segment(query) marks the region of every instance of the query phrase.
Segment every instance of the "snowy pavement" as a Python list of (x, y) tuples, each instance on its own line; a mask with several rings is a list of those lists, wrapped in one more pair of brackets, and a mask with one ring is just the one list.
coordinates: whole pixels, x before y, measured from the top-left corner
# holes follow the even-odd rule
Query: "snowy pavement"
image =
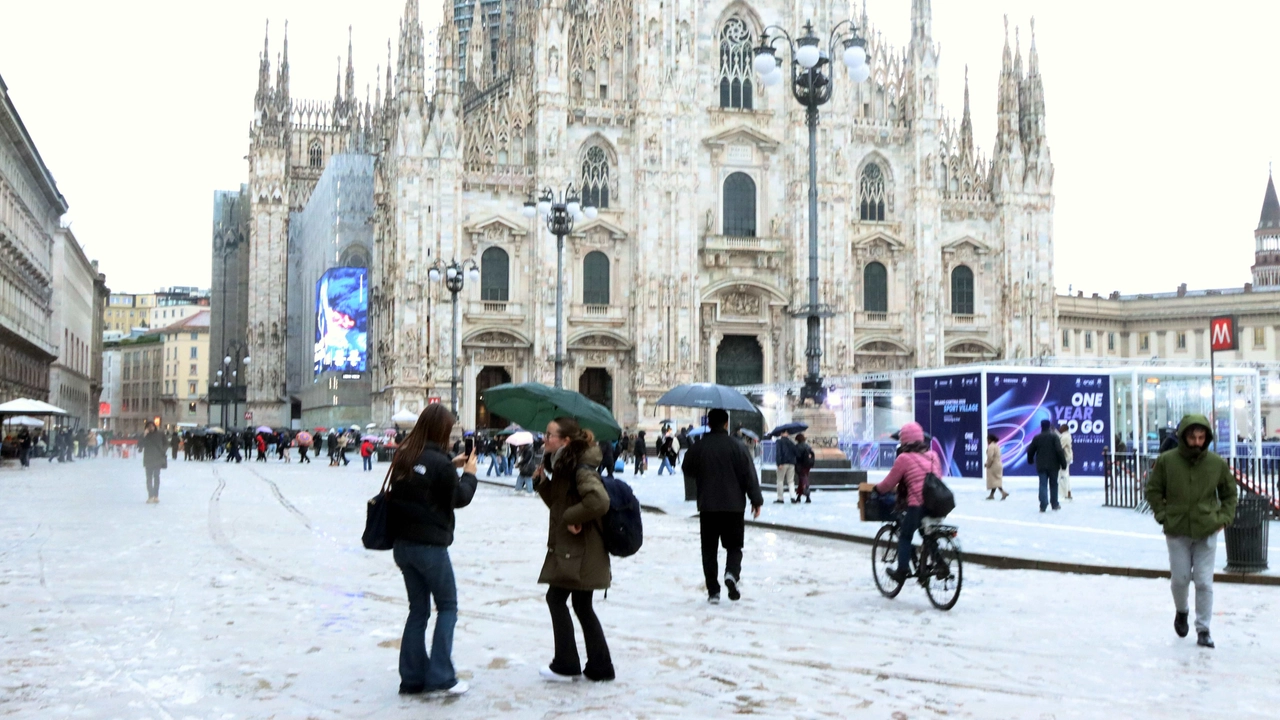
[[(638, 556), (614, 562), (614, 588), (598, 605), (620, 679), (608, 684), (544, 685), (536, 670), (551, 657), (551, 631), (538, 575), (546, 535), (546, 512), (540, 501), (483, 485), (471, 507), (460, 512), (457, 541), (452, 550), (461, 595), (454, 663), (473, 689), (460, 699), (398, 697), (397, 648), (406, 609), (403, 586), (389, 555), (360, 548), (365, 503), (383, 477), (351, 466), (175, 463), (163, 474), (160, 504), (146, 506), (142, 467), (135, 461), (104, 459), (63, 466), (38, 463), (32, 471), (0, 470), (0, 715), (39, 718), (713, 718), (744, 714), (773, 718), (1127, 718), (1274, 717), (1280, 698), (1280, 589), (1220, 584), (1216, 587), (1215, 651), (1173, 634), (1167, 581), (965, 567), (963, 596), (951, 613), (935, 611), (917, 586), (890, 602), (875, 592), (867, 547), (749, 528), (741, 602), (707, 606), (700, 572), (696, 522), (681, 514), (645, 516), (646, 544)], [(779, 517), (802, 508), (765, 506)]]
[[(1162, 531), (1151, 514), (1103, 506), (1103, 481), (1101, 477), (1073, 478), (1073, 501), (1061, 499), (1062, 511), (1039, 513), (1038, 482), (1035, 478), (1005, 478), (1005, 489), (1011, 493), (1009, 499), (988, 501), (983, 479), (946, 478), (957, 499), (957, 507), (947, 521), (960, 527), (965, 551), (1025, 559), (1131, 568), (1168, 570), (1167, 550)], [(761, 522), (818, 529), (871, 538), (879, 529), (881, 523), (859, 521), (856, 491), (814, 492), (812, 504), (775, 504), (776, 491), (765, 487)], [(690, 516), (697, 512), (695, 503), (684, 501), (683, 477), (679, 474), (658, 477), (653, 469), (641, 477), (628, 472), (619, 476), (631, 484), (640, 502), (658, 507), (670, 514)], [(1280, 524), (1271, 524), (1268, 576), (1280, 574)], [(1225, 546), (1220, 537), (1217, 569), (1221, 571), (1226, 564)], [(870, 473), (872, 483), (884, 478), (885, 472)]]

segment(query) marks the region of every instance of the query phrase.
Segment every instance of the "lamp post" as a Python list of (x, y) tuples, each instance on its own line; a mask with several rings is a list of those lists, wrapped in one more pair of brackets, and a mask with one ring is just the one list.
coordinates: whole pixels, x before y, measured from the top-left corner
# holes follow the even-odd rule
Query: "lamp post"
[(464, 276), (474, 282), (480, 279), (479, 265), (472, 259), (468, 258), (460, 262), (455, 259), (446, 264), (441, 260), (437, 260), (428, 271), (428, 277), (433, 282), (439, 282), (443, 277), (446, 288), (451, 293), (452, 311), (451, 344), (452, 363), (451, 382), (451, 409), (456, 419), (458, 415), (458, 331), (460, 323), (458, 296), (464, 287)]
[[(812, 399), (815, 404), (822, 404), (825, 394), (821, 381), (821, 318), (833, 316), (830, 306), (818, 302), (818, 225), (816, 139), (818, 120), (818, 108), (830, 100), (835, 74), (829, 51), (821, 50), (811, 20), (804, 24), (804, 34), (794, 39), (779, 26), (765, 28), (762, 44), (755, 49), (753, 68), (761, 75), (766, 86), (777, 86), (785, 79), (773, 45), (784, 39), (791, 52), (790, 74), (792, 95), (805, 108), (809, 139), (809, 194), (808, 232), (809, 250), (808, 304), (793, 311), (793, 317), (805, 317), (807, 325), (806, 357), (807, 369), (801, 399)], [(866, 62), (865, 42), (850, 19), (836, 24), (829, 37), (828, 48), (842, 47), (842, 63), (848, 68), (852, 82), (861, 83), (869, 77), (870, 70)]]
[(556, 298), (555, 388), (563, 388), (563, 257), (564, 239), (572, 230), (575, 223), (584, 219), (594, 219), (599, 211), (593, 206), (583, 207), (577, 190), (571, 181), (559, 195), (546, 186), (535, 203), (532, 193), (523, 205), (522, 214), (530, 219), (539, 214), (543, 217), (549, 231), (557, 238)]
[(244, 354), (248, 349), (240, 342), (234, 342), (227, 345), (224, 350), (223, 367), (216, 372), (217, 378), (214, 386), (221, 388), (220, 392), (222, 401), (222, 428), (227, 429), (227, 403), (233, 403), (233, 416), (238, 407), (238, 393), (242, 386), (239, 384), (241, 371), (246, 371), (251, 361), (250, 357)]

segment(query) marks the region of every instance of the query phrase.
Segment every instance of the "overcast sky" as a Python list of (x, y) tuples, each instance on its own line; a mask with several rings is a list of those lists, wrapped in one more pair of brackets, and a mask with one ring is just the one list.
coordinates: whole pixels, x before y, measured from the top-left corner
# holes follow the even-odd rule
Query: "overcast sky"
[[(937, 0), (934, 4), (933, 37), (942, 45), (940, 98), (957, 119), (962, 107), (964, 65), (969, 64), (975, 140), (988, 156), (993, 145), (1004, 13), (1021, 28), (1024, 56), (1029, 42), (1028, 20), (1034, 15), (1046, 97), (1048, 137), (1055, 166), (1056, 282), (1059, 290), (1146, 292), (1172, 290), (1183, 281), (1194, 287), (1234, 287), (1250, 280), (1253, 240), (1270, 163), (1280, 149), (1274, 118), (1280, 117), (1280, 94), (1274, 88), (1273, 33), (1280, 24), (1280, 3), (1237, 0), (1192, 5), (1144, 0)], [(212, 192), (235, 188), (247, 178), (248, 131), (265, 19), (271, 19), (273, 73), (285, 19), (289, 21), (292, 96), (298, 98), (332, 99), (339, 54), (345, 59), (348, 25), (353, 25), (357, 85), (373, 84), (376, 64), (386, 65), (387, 38), (395, 38), (404, 0), (221, 0), (214, 2), (55, 0), (44, 2), (0, 0), (0, 75), (71, 208), (66, 219), (116, 291), (143, 292), (164, 285), (209, 285)], [(867, 0), (872, 23), (897, 46), (908, 40), (910, 0)], [(424, 23), (437, 24), (443, 4), (422, 0)]]

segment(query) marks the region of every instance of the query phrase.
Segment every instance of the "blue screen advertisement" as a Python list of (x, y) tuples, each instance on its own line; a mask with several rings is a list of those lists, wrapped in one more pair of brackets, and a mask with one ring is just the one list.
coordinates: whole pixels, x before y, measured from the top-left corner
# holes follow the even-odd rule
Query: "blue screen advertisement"
[(983, 478), (984, 442), (982, 435), (981, 394), (981, 375), (974, 373), (941, 377), (916, 377), (915, 382), (915, 418), (932, 437), (932, 448), (942, 462), (945, 476)]
[(314, 361), (315, 375), (328, 371), (355, 373), (365, 372), (367, 368), (367, 331), (368, 299), (367, 269), (363, 268), (341, 267), (327, 270), (316, 285), (316, 315)]
[(1064, 422), (1072, 434), (1073, 456), (1072, 475), (1101, 475), (1104, 468), (1104, 456), (1110, 437), (1110, 379), (1103, 375), (1009, 373), (992, 373), (987, 378), (987, 430), (999, 440), (1005, 476), (1037, 476), (1036, 469), (1026, 463), (1026, 445), (1039, 433), (1042, 419), (1050, 419), (1055, 429)]

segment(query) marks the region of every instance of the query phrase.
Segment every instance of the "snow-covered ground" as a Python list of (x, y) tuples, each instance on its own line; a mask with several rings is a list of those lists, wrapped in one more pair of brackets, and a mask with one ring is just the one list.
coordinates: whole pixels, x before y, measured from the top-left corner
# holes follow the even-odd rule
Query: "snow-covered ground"
[[(173, 463), (163, 476), (160, 504), (146, 506), (142, 468), (136, 461), (105, 459), (63, 466), (38, 463), (32, 471), (0, 470), (0, 715), (39, 718), (711, 718), (727, 716), (917, 718), (1274, 717), (1280, 701), (1280, 589), (1220, 584), (1216, 587), (1215, 651), (1173, 634), (1167, 581), (966, 567), (961, 601), (949, 614), (933, 610), (919, 587), (910, 586), (893, 602), (875, 592), (866, 546), (748, 529), (742, 602), (708, 606), (702, 586), (696, 523), (684, 514), (646, 515), (646, 545), (636, 557), (614, 562), (614, 588), (598, 605), (620, 678), (612, 684), (546, 685), (536, 672), (551, 656), (551, 631), (538, 576), (546, 533), (546, 512), (540, 501), (483, 485), (472, 507), (460, 512), (454, 555), (461, 609), (453, 659), (472, 691), (459, 699), (398, 697), (397, 649), (406, 607), (401, 579), (389, 555), (361, 549), (365, 501), (380, 484), (382, 473), (314, 465)], [(808, 507), (766, 506), (770, 518), (829, 511), (830, 493)], [(1017, 487), (1015, 496), (992, 510), (1030, 502)], [(966, 520), (961, 538), (968, 543), (979, 522)], [(1008, 519), (1040, 521), (1023, 508)], [(1071, 524), (1071, 506), (1055, 522)]]

